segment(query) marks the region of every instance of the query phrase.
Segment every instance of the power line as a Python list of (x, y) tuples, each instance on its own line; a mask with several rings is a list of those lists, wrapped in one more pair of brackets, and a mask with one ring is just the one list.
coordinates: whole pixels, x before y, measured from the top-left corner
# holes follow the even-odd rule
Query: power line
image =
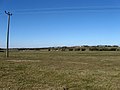
[(48, 8), (34, 9), (27, 9), (15, 10), (11, 11), (14, 12), (16, 14), (24, 14), (29, 13), (27, 14), (32, 13), (45, 13), (58, 12), (70, 12), (83, 11), (108, 11), (106, 10), (111, 11), (112, 10), (113, 11), (117, 11), (115, 10), (119, 11), (120, 9), (120, 7), (67, 7), (63, 8)]
[(23, 11), (36, 10), (60, 10), (64, 9), (69, 10), (73, 9), (73, 10), (77, 9), (81, 10), (82, 8), (84, 10), (85, 9), (89, 10), (90, 8), (90, 10), (95, 9), (120, 9), (120, 7), (109, 7), (111, 6), (107, 7), (103, 6), (105, 7), (68, 7), (54, 8), (44, 8), (30, 9), (21, 9), (16, 11)]
[[(40, 13), (53, 13), (66, 12), (74, 12), (87, 11), (97, 12), (100, 11), (120, 11), (120, 7), (109, 7), (111, 6), (107, 7), (103, 6), (105, 7), (69, 7), (55, 8), (45, 8), (31, 9), (24, 9), (14, 10), (10, 10), (15, 14), (27, 14)], [(2, 14), (1, 11), (0, 14)]]

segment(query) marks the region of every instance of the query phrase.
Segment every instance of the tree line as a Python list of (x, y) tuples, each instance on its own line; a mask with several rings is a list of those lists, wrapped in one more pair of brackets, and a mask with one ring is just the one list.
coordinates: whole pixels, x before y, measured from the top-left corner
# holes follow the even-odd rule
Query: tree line
[[(58, 47), (53, 47), (39, 48), (11, 48), (8, 50), (15, 51), (25, 51), (29, 50), (42, 51), (120, 51), (120, 47), (116, 45), (110, 46), (112, 45), (102, 45), (92, 46), (85, 45), (81, 46), (74, 46), (70, 47), (66, 46)], [(4, 48), (0, 48), (0, 52), (3, 52), (7, 49)]]

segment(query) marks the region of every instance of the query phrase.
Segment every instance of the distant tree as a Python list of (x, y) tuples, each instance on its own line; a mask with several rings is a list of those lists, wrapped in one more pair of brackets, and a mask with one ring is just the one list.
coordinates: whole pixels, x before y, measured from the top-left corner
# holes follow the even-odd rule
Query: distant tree
[(114, 47), (118, 47), (120, 46), (114, 45), (112, 46)]
[(50, 48), (48, 48), (48, 51), (50, 51)]
[(87, 49), (83, 48), (82, 47), (81, 51), (85, 51)]
[(90, 47), (87, 45), (83, 45), (83, 47)]
[(73, 48), (69, 48), (69, 51), (73, 51)]
[(76, 48), (75, 51), (80, 51), (80, 48)]

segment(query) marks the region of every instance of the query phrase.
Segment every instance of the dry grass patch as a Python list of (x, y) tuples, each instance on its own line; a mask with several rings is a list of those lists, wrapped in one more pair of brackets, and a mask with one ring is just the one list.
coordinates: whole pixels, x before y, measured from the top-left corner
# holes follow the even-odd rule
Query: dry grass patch
[(0, 89), (3, 90), (3, 89), (8, 90), (66, 90), (64, 89), (73, 90), (119, 90), (120, 88), (120, 52), (11, 52), (10, 58), (6, 59), (3, 54), (4, 53), (0, 53)]

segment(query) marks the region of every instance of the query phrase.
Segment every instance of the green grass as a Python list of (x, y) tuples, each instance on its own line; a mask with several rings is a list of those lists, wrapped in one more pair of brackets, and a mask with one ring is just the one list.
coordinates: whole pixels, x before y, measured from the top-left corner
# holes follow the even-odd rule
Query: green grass
[(1, 52), (0, 53), (0, 90), (67, 90), (68, 87), (68, 90), (120, 90), (120, 52), (56, 52), (44, 52), (34, 51), (30, 51), (28, 52), (10, 52), (10, 57), (8, 58), (5, 57), (5, 53)]

